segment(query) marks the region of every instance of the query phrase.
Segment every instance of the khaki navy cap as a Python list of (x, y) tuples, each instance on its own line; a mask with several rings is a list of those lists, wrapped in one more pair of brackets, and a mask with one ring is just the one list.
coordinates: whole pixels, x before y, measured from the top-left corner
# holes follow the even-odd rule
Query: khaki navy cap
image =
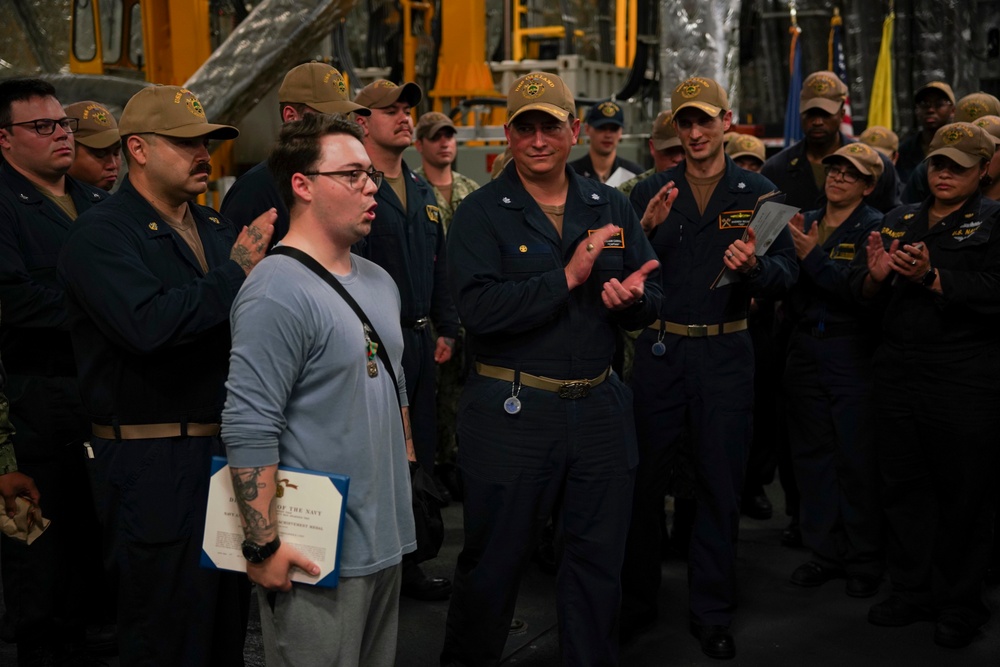
[(729, 110), (728, 97), (725, 90), (714, 80), (701, 77), (690, 77), (678, 85), (671, 94), (671, 105), (674, 117), (682, 110), (689, 107), (694, 107), (713, 117), (718, 116), (721, 112)]
[(653, 123), (651, 135), (651, 141), (654, 149), (659, 150), (663, 150), (681, 146), (681, 142), (672, 123), (673, 117), (671, 110), (664, 110), (659, 113)]
[(208, 123), (201, 103), (191, 91), (178, 86), (154, 85), (141, 90), (132, 97), (124, 108), (119, 124), (119, 133), (124, 137), (132, 134), (149, 133), (178, 138), (205, 137), (222, 140), (234, 139), (239, 136), (239, 131), (233, 126)]
[(931, 81), (920, 87), (915, 93), (914, 100), (918, 102), (925, 93), (935, 90), (944, 94), (953, 105), (957, 102), (952, 87), (947, 83), (940, 81)]
[(830, 114), (835, 114), (841, 109), (847, 97), (848, 91), (846, 86), (837, 75), (829, 71), (820, 71), (810, 74), (803, 82), (800, 97), (800, 111), (804, 112), (811, 109), (818, 108)]
[(735, 159), (739, 157), (752, 157), (761, 161), (762, 163), (766, 161), (766, 150), (762, 141), (757, 137), (745, 134), (737, 133), (729, 141), (726, 145), (726, 152), (731, 158)]
[(882, 126), (871, 126), (864, 131), (859, 137), (860, 141), (869, 145), (890, 158), (898, 151), (899, 143), (898, 136), (891, 130)]
[(507, 124), (511, 123), (520, 114), (528, 111), (537, 110), (545, 112), (561, 121), (565, 121), (576, 113), (576, 106), (574, 97), (562, 79), (556, 75), (543, 72), (532, 72), (517, 79), (511, 86), (507, 95)]
[(833, 153), (823, 158), (822, 163), (829, 164), (835, 162), (839, 159), (844, 159), (851, 163), (859, 172), (867, 176), (871, 176), (873, 180), (878, 180), (883, 172), (884, 164), (878, 152), (866, 143), (854, 142), (843, 146)]
[(986, 115), (978, 118), (973, 122), (973, 124), (985, 130), (993, 139), (996, 144), (1000, 145), (1000, 116), (994, 115)]
[(983, 92), (977, 92), (968, 95), (959, 100), (956, 110), (955, 117), (955, 122), (971, 122), (982, 116), (989, 115), (996, 115), (1000, 116), (1000, 101), (993, 95)]
[(338, 70), (327, 64), (318, 62), (310, 62), (298, 66), (290, 70), (285, 76), (278, 92), (278, 98), (281, 103), (304, 104), (324, 114), (344, 114), (353, 112), (362, 115), (370, 115), (370, 109), (349, 100), (347, 82)]
[(454, 123), (449, 116), (439, 112), (432, 111), (424, 114), (418, 119), (415, 130), (415, 138), (419, 140), (423, 139), (432, 138), (443, 128), (450, 128), (453, 134), (457, 131)]
[(109, 110), (103, 105), (97, 102), (88, 100), (74, 103), (64, 108), (67, 117), (79, 119), (79, 126), (74, 136), (75, 142), (91, 148), (101, 150), (121, 142), (117, 122)]
[(927, 158), (939, 155), (946, 157), (964, 167), (972, 167), (978, 165), (981, 160), (990, 160), (995, 152), (995, 143), (992, 136), (984, 129), (971, 123), (965, 122), (956, 122), (939, 128), (931, 141)]
[(379, 109), (388, 107), (401, 100), (411, 107), (415, 107), (422, 98), (422, 90), (416, 83), (408, 82), (400, 86), (390, 81), (383, 79), (378, 79), (363, 88), (355, 97), (355, 103), (370, 109)]

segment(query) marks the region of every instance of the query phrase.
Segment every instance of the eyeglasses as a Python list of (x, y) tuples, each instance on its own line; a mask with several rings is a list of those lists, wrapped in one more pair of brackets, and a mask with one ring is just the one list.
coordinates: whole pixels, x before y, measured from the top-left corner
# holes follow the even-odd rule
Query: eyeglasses
[(384, 174), (382, 171), (378, 171), (374, 169), (368, 170), (356, 169), (350, 170), (315, 172), (303, 172), (303, 175), (310, 176), (326, 176), (331, 177), (336, 176), (349, 177), (349, 184), (355, 190), (362, 190), (366, 184), (365, 176), (373, 182), (376, 188), (380, 187)]
[(3, 127), (24, 126), (33, 126), (35, 132), (41, 136), (48, 136), (53, 134), (57, 125), (63, 129), (66, 133), (71, 134), (77, 131), (80, 119), (65, 117), (57, 120), (53, 119), (45, 118), (15, 123), (9, 123)]
[(839, 167), (827, 166), (825, 168), (826, 177), (835, 180), (841, 180), (848, 184), (853, 184), (863, 177), (859, 172), (852, 170)]

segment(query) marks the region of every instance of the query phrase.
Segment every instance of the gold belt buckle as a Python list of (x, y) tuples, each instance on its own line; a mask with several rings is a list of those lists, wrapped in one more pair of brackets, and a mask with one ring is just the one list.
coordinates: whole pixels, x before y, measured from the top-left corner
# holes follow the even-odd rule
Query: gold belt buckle
[(687, 333), (689, 337), (704, 337), (708, 336), (708, 325), (703, 324), (697, 325), (687, 325)]
[(591, 384), (589, 380), (584, 380), (565, 383), (559, 386), (558, 394), (560, 398), (574, 400), (581, 398), (587, 397), (591, 388)]

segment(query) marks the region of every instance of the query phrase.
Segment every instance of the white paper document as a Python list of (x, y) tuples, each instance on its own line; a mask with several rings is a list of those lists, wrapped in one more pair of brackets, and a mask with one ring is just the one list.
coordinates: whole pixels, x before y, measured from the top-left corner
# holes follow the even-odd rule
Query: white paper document
[[(276, 502), (279, 535), (283, 543), (293, 546), (320, 567), (320, 574), (314, 577), (299, 569), (292, 570), (292, 581), (334, 588), (339, 580), (339, 559), (349, 479), (345, 476), (279, 466), (278, 480), (280, 495)], [(239, 510), (234, 494), (230, 470), (223, 457), (213, 457), (201, 563), (205, 567), (246, 572), (246, 563), (241, 548), (244, 537)]]
[[(762, 201), (758, 206), (748, 227), (754, 231), (756, 238), (755, 255), (759, 257), (764, 255), (791, 219), (800, 209), (777, 201)], [(711, 287), (712, 289), (734, 283), (739, 280), (739, 274), (725, 267)], [(744, 240), (748, 237), (744, 235)]]

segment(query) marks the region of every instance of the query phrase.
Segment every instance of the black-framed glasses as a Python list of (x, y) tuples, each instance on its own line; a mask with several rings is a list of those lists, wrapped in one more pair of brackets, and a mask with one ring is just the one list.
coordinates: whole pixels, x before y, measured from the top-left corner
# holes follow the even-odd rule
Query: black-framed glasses
[(380, 186), (384, 176), (384, 172), (373, 169), (369, 170), (356, 169), (335, 171), (311, 172), (303, 172), (303, 175), (310, 176), (326, 176), (331, 177), (335, 176), (348, 177), (350, 186), (355, 190), (363, 190), (366, 183), (366, 178), (371, 180), (377, 188)]
[(77, 132), (79, 125), (79, 118), (64, 117), (60, 119), (54, 119), (44, 118), (28, 121), (7, 124), (3, 127), (24, 126), (33, 126), (35, 132), (41, 136), (49, 136), (53, 134), (57, 125), (63, 129), (66, 133), (71, 134)]
[(827, 165), (825, 168), (825, 173), (827, 177), (835, 180), (839, 179), (848, 184), (854, 184), (863, 177), (859, 172), (849, 169)]

